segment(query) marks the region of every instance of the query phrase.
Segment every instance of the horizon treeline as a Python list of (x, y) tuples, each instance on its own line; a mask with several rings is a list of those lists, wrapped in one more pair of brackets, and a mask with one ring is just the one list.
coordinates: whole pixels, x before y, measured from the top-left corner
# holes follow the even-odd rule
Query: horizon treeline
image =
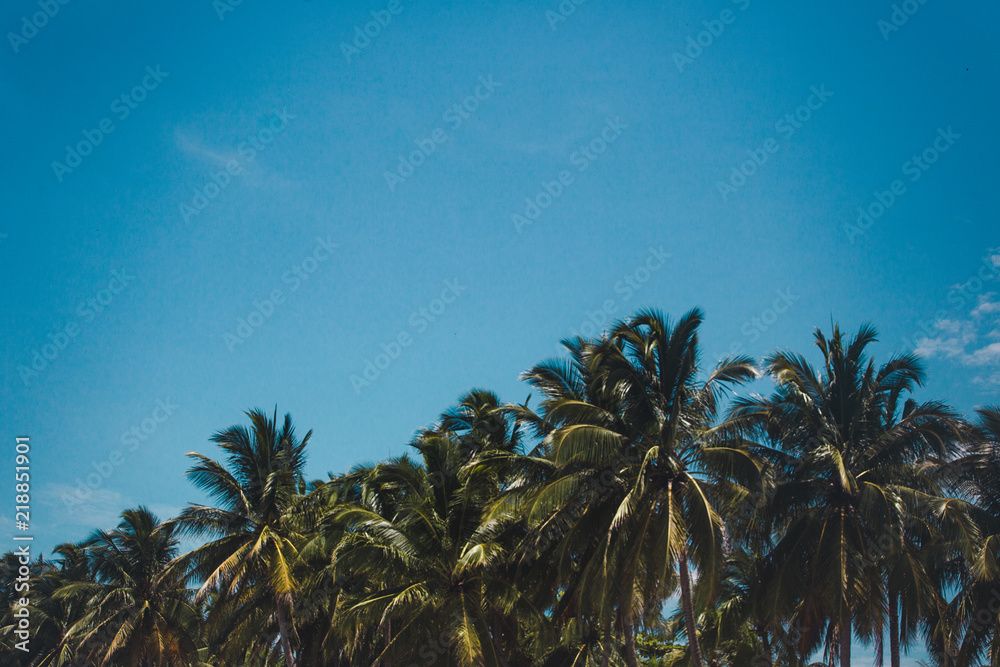
[[(303, 475), (312, 432), (300, 436), (290, 416), (250, 409), (244, 422), (216, 432), (212, 456), (192, 452), (188, 479), (209, 498), (174, 517), (157, 517), (144, 507), (126, 510), (118, 523), (29, 564), (30, 651), (17, 650), (19, 560), (10, 552), (0, 562), (0, 664), (15, 666), (115, 665), (133, 667), (312, 666), (665, 667), (850, 667), (853, 643), (874, 649), (877, 664), (897, 667), (906, 651), (926, 651), (933, 667), (975, 667), (1000, 663), (1000, 407), (986, 407), (967, 417), (941, 400), (918, 401), (913, 394), (925, 381), (924, 363), (912, 353), (876, 360), (868, 353), (878, 334), (869, 324), (852, 333), (816, 330), (814, 351), (776, 351), (760, 361), (741, 356), (706, 361), (699, 350), (700, 309), (673, 320), (654, 310), (639, 311), (596, 338), (563, 340), (566, 353), (521, 373), (533, 393), (522, 403), (506, 403), (489, 390), (472, 389), (413, 438), (407, 454), (314, 481)], [(762, 377), (773, 383), (764, 395), (737, 391)], [(186, 536), (201, 545), (183, 554), (178, 544)]]

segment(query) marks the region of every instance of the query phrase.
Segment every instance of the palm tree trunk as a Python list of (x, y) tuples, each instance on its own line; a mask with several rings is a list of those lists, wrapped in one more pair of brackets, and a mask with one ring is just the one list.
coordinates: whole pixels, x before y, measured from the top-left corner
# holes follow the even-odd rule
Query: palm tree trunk
[(691, 592), (691, 585), (688, 564), (687, 552), (685, 548), (681, 553), (679, 559), (679, 572), (680, 576), (682, 609), (684, 614), (686, 629), (691, 656), (692, 667), (703, 667), (702, 655), (696, 629)]
[(889, 599), (889, 617), (890, 663), (891, 667), (900, 667), (900, 640), (898, 595), (895, 590), (890, 590)]
[(851, 649), (852, 627), (850, 616), (850, 610), (842, 614), (842, 618), (840, 626), (840, 667), (851, 667)]
[(628, 667), (638, 667), (634, 629), (633, 624), (630, 618), (625, 618), (623, 623), (624, 627), (625, 656)]
[(281, 595), (276, 595), (275, 600), (277, 611), (277, 617), (279, 628), (280, 640), (285, 658), (286, 667), (295, 667), (295, 662), (291, 647), (290, 641), (291, 627), (285, 611), (284, 602)]

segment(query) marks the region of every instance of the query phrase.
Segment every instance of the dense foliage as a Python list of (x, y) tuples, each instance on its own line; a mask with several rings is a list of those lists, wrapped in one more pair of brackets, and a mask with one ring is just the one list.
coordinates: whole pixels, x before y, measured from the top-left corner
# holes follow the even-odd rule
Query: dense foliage
[[(473, 390), (413, 439), (410, 454), (314, 482), (303, 478), (310, 433), (299, 439), (290, 419), (250, 410), (248, 422), (216, 433), (221, 459), (193, 453), (189, 479), (211, 499), (164, 520), (142, 507), (124, 512), (117, 527), (56, 549), (51, 560), (31, 561), (31, 653), (15, 651), (14, 585), (21, 563), (10, 553), (0, 563), (5, 615), (0, 621), (0, 661), (5, 665), (252, 666), (439, 665), (503, 667), (629, 665), (767, 667), (851, 664), (851, 641), (875, 647), (877, 659), (896, 667), (906, 647), (926, 647), (935, 666), (970, 667), (1000, 662), (1000, 408), (983, 408), (972, 421), (939, 401), (917, 402), (913, 394), (924, 381), (922, 363), (910, 354), (877, 363), (867, 354), (876, 331), (815, 333), (819, 365), (796, 353), (779, 350), (758, 365), (743, 356), (703, 366), (697, 338), (703, 315), (695, 309), (675, 323), (653, 311), (640, 312), (597, 339), (563, 341), (569, 356), (539, 364), (522, 375), (540, 399), (507, 405), (489, 391)], [(745, 384), (772, 382), (766, 396), (736, 391)], [(186, 534), (203, 546), (179, 554), (178, 539)]]

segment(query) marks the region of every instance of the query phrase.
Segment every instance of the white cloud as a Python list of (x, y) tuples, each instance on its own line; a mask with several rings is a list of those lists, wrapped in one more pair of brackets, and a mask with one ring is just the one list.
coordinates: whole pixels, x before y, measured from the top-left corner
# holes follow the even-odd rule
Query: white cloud
[(996, 387), (1000, 387), (1000, 371), (988, 376), (977, 376), (972, 379), (972, 382), (977, 385), (983, 387), (987, 390), (991, 390)]
[(937, 337), (932, 339), (926, 338), (918, 339), (918, 345), (915, 351), (918, 354), (930, 358), (937, 356), (943, 356), (948, 358), (952, 358), (962, 353), (963, 347), (959, 341), (955, 338)]
[[(917, 340), (917, 353), (928, 358), (942, 358), (956, 361), (965, 366), (983, 369), (972, 378), (973, 384), (990, 390), (1000, 385), (1000, 299), (995, 291), (979, 295), (977, 303), (965, 319), (960, 318), (942, 319), (935, 322), (935, 328), (941, 333), (933, 337), (925, 337)], [(993, 254), (989, 260), (996, 266), (1000, 266), (1000, 254)]]
[(957, 334), (961, 332), (965, 323), (958, 320), (954, 320), (942, 319), (935, 322), (935, 327), (947, 333)]
[(979, 297), (977, 307), (970, 313), (975, 319), (989, 314), (1000, 313), (1000, 300), (995, 300), (998, 295), (994, 292), (990, 292)]
[(969, 365), (977, 366), (994, 365), (1000, 362), (1000, 342), (992, 343), (976, 350), (964, 357), (963, 361)]
[(940, 356), (947, 358), (963, 357), (967, 345), (975, 342), (977, 336), (974, 324), (969, 321), (943, 319), (935, 322), (935, 327), (944, 333), (933, 338), (918, 338), (916, 353), (929, 358)]

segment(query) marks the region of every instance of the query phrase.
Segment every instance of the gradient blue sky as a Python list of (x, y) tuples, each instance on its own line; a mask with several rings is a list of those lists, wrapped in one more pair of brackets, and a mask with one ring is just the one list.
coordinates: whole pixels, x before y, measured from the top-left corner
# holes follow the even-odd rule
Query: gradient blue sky
[[(882, 333), (881, 356), (918, 345), (929, 357), (930, 382), (923, 397), (943, 397), (964, 410), (999, 400), (1000, 360), (995, 268), (1000, 262), (995, 200), (999, 144), (997, 5), (929, 1), (886, 39), (877, 22), (891, 19), (892, 2), (766, 3), (759, 0), (619, 4), (589, 0), (553, 27), (546, 13), (558, 4), (398, 2), (391, 23), (349, 58), (341, 47), (390, 2), (244, 2), (220, 18), (211, 1), (155, 4), (75, 0), (28, 39), (0, 44), (0, 123), (5, 127), (0, 258), (3, 285), (2, 466), (11, 467), (14, 435), (32, 436), (33, 517), (39, 548), (82, 538), (96, 526), (108, 527), (122, 508), (144, 502), (165, 516), (200, 496), (184, 480), (187, 450), (215, 453), (207, 438), (254, 406), (291, 412), (301, 430), (315, 430), (308, 471), (314, 478), (403, 451), (411, 434), (472, 386), (489, 387), (511, 402), (526, 398), (518, 372), (557, 352), (557, 343), (612, 305), (615, 317), (647, 305), (678, 315), (696, 305), (705, 308), (704, 347), (712, 358), (736, 345), (758, 357), (779, 346), (811, 351), (812, 327), (875, 321)], [(573, 179), (532, 224), (518, 229), (511, 218), (564, 170)], [(52, 165), (106, 118), (114, 130), (70, 173), (57, 174)], [(389, 188), (385, 175), (436, 130), (445, 138), (405, 182)], [(357, 392), (350, 379), (402, 333), (410, 343), (372, 383)], [(906, 191), (863, 234), (847, 227), (897, 178)], [(741, 187), (723, 197), (717, 184), (763, 146), (778, 147)], [(226, 339), (277, 288), (284, 302), (239, 346)], [(914, 182), (905, 164), (950, 128), (952, 145)], [(676, 56), (726, 9), (728, 24), (697, 57), (678, 68)], [(181, 212), (227, 164), (238, 172), (198, 216)], [(35, 1), (11, 0), (0, 8), (2, 33), (22, 31), (22, 18), (40, 11)], [(474, 93), (482, 78), (499, 84), (458, 127), (449, 109)], [(89, 474), (112, 467), (85, 502), (69, 508), (61, 498)], [(166, 73), (125, 118), (118, 98), (149, 79), (147, 67)], [(25, 370), (68, 325), (76, 334), (36, 376)], [(808, 102), (813, 87), (833, 93), (797, 127), (776, 123)], [(600, 136), (609, 121), (622, 123), (604, 152), (589, 159), (578, 151)], [(143, 422), (151, 435), (131, 449), (121, 438)], [(306, 281), (291, 272), (316, 252), (320, 258)], [(177, 405), (161, 424), (152, 421), (159, 400)], [(436, 303), (448, 281), (460, 288), (452, 304)], [(116, 295), (105, 291), (115, 271), (127, 279)], [(87, 299), (111, 301), (90, 316)], [(671, 255), (660, 266), (649, 248)], [(316, 239), (339, 246), (328, 255)]]

